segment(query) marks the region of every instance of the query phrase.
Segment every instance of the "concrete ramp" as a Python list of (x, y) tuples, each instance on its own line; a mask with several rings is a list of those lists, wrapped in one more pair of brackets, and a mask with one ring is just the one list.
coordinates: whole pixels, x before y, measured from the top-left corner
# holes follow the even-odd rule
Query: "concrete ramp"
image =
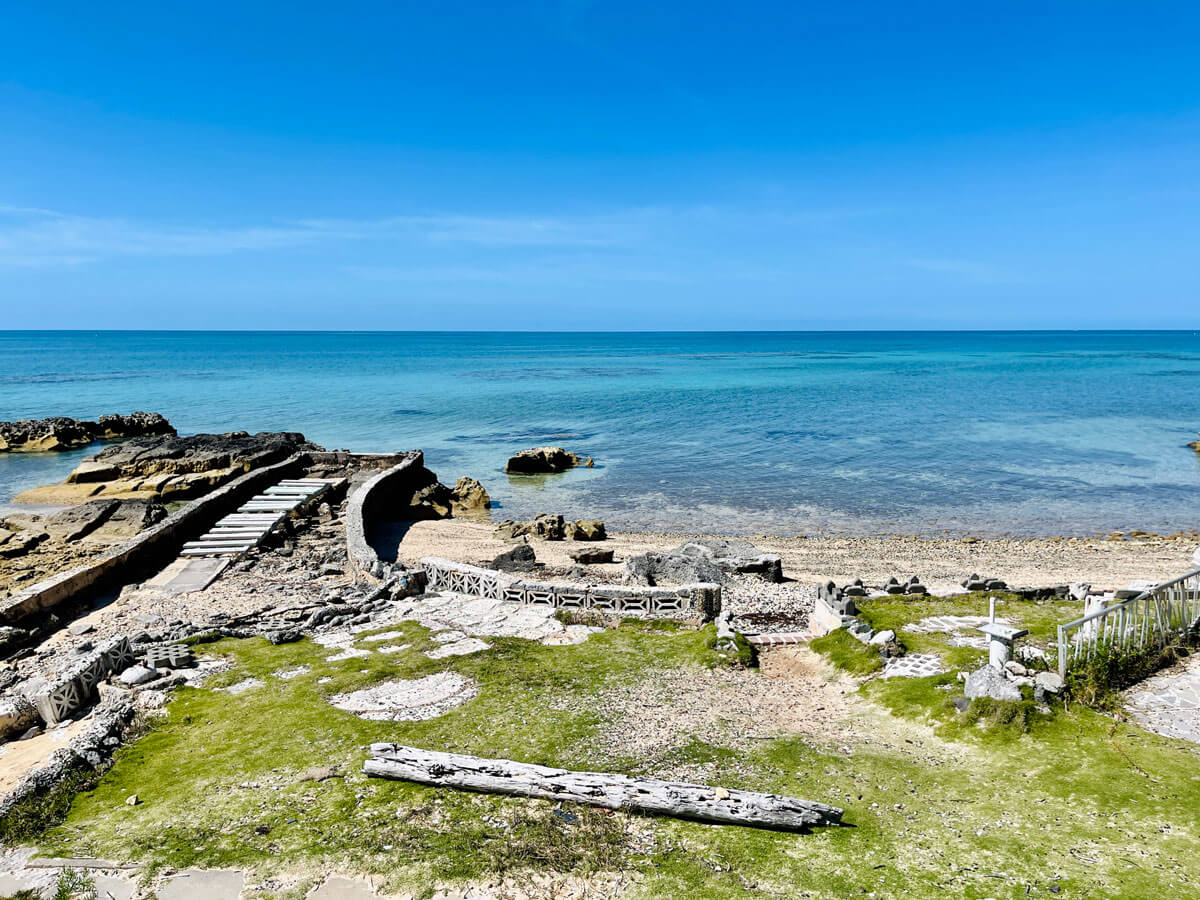
[(176, 560), (156, 576), (145, 583), (145, 587), (150, 587), (167, 594), (181, 594), (204, 590), (219, 577), (232, 561), (232, 557), (183, 557)]

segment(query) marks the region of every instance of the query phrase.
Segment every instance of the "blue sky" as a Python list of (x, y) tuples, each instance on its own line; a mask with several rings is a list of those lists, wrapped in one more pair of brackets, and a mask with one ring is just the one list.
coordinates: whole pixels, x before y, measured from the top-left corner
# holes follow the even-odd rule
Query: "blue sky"
[(0, 327), (593, 329), (852, 328), (1189, 328), (1200, 324), (1200, 3), (1182, 2), (591, 3), (349, 3), (5, 3), (0, 43)]

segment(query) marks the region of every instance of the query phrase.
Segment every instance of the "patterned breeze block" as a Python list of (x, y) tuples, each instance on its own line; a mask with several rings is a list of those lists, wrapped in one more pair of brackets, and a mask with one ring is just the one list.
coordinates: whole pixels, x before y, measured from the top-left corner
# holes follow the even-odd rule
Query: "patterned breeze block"
[(63, 676), (32, 698), (39, 714), (47, 725), (53, 725), (63, 721), (83, 705), (84, 700), (79, 683), (73, 675)]
[(428, 578), (429, 589), (562, 609), (593, 609), (600, 612), (650, 618), (670, 618), (709, 621), (720, 612), (720, 589), (718, 585), (699, 584), (673, 588), (656, 588), (568, 583), (546, 583), (523, 581), (511, 575), (439, 558), (426, 558), (421, 561)]
[(81, 698), (86, 702), (97, 694), (99, 683), (107, 677), (110, 671), (102, 654), (94, 651), (77, 665), (71, 669), (70, 673), (74, 676), (79, 686)]
[(195, 664), (194, 656), (190, 648), (183, 645), (154, 646), (147, 650), (146, 657), (147, 667), (156, 669), (164, 667), (173, 668), (189, 667)]
[(47, 725), (53, 725), (64, 720), (81, 708), (91, 703), (97, 695), (99, 684), (112, 673), (122, 671), (135, 662), (129, 639), (121, 634), (104, 641), (93, 651), (59, 674), (51, 684), (32, 698), (39, 714)]
[(136, 660), (128, 637), (119, 635), (104, 641), (98, 645), (97, 651), (104, 660), (108, 673), (118, 673), (135, 664)]

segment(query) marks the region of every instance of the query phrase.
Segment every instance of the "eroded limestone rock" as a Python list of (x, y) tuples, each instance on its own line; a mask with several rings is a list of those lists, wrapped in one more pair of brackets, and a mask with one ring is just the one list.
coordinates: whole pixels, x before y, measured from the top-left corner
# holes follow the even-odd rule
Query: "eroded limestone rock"
[(476, 479), (464, 476), (458, 480), (452, 491), (451, 500), (452, 511), (456, 515), (476, 515), (485, 513), (491, 506), (490, 496), (481, 483)]
[(560, 447), (545, 446), (520, 451), (509, 459), (505, 469), (508, 474), (552, 474), (562, 472), (568, 469), (581, 466), (590, 468), (595, 465), (591, 457), (583, 458)]
[(782, 564), (779, 556), (761, 553), (754, 545), (742, 540), (696, 539), (666, 553), (649, 552), (630, 558), (625, 565), (626, 577), (637, 582), (650, 585), (664, 584), (682, 584), (700, 582), (723, 583), (729, 576), (739, 574), (753, 574), (775, 584), (782, 581)]
[(189, 499), (205, 493), (253, 469), (280, 461), (297, 452), (322, 449), (306, 440), (302, 434), (289, 432), (249, 434), (245, 432), (175, 436), (173, 432), (167, 435), (135, 437), (105, 449), (81, 463), (63, 484), (38, 487), (18, 495), (16, 501), (36, 503), (80, 503), (95, 497), (143, 499)]
[(0, 422), (0, 452), (37, 452), (66, 450), (86, 446), (98, 440), (116, 440), (149, 435), (174, 435), (176, 431), (160, 413), (135, 412), (128, 415), (103, 415), (95, 422), (64, 417), (52, 417), (43, 419)]
[(964, 693), (967, 698), (989, 697), (994, 699), (1016, 701), (1021, 699), (1021, 693), (1019, 687), (1003, 675), (1000, 670), (986, 663), (984, 666), (968, 675), (964, 687)]

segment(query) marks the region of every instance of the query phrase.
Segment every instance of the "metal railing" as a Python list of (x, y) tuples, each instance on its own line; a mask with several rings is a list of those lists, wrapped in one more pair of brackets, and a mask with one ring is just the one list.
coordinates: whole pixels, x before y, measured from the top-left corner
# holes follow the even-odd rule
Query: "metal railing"
[(1138, 651), (1154, 646), (1164, 648), (1175, 638), (1195, 629), (1200, 621), (1200, 569), (1195, 569), (1175, 579), (1145, 591), (1133, 598), (1117, 602), (1070, 622), (1058, 626), (1058, 672), (1064, 678), (1070, 668), (1106, 651)]

